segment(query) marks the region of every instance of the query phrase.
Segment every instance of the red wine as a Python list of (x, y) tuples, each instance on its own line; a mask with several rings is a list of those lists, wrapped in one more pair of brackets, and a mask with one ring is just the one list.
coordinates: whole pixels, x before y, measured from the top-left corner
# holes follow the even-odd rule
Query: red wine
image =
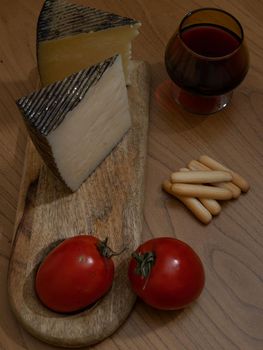
[(176, 33), (171, 39), (167, 47), (165, 57), (166, 67), (169, 74), (174, 83), (185, 90), (195, 94), (206, 96), (212, 96), (221, 95), (234, 89), (244, 78), (248, 69), (248, 56), (246, 48), (237, 35), (226, 28), (214, 25), (209, 25), (199, 24), (186, 27), (180, 34)]
[(183, 41), (191, 50), (200, 55), (208, 57), (221, 57), (230, 54), (238, 48), (240, 44), (240, 38), (234, 33), (216, 26), (202, 26), (192, 26), (183, 31), (181, 35)]

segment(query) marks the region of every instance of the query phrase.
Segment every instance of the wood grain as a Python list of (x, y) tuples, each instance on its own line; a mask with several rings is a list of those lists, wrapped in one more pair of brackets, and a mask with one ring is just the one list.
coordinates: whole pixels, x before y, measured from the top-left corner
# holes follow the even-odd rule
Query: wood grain
[[(263, 2), (256, 0), (151, 0), (75, 0), (81, 4), (85, 4), (136, 18), (142, 21), (141, 35), (134, 41), (133, 57), (147, 61), (151, 64), (152, 82), (152, 91), (144, 214), (145, 223), (143, 229), (144, 239), (159, 235), (174, 236), (190, 244), (199, 254), (205, 266), (206, 274), (206, 287), (200, 299), (190, 308), (180, 312), (164, 313), (151, 309), (139, 301), (125, 324), (112, 336), (92, 348), (97, 350), (135, 350), (140, 348), (146, 350), (259, 350), (263, 349), (262, 278), (263, 264), (262, 260), (263, 188), (262, 178), (263, 160), (263, 121), (262, 117), (263, 109), (263, 39), (262, 24)], [(35, 28), (38, 13), (42, 5), (41, 0), (1, 0), (0, 23), (0, 61), (0, 91), (0, 255), (0, 346), (5, 350), (46, 350), (55, 349), (36, 340), (21, 329), (12, 314), (8, 305), (6, 289), (7, 268), (23, 163), (25, 144), (25, 135), (14, 100), (35, 89), (37, 82), (35, 48)], [(165, 45), (184, 14), (190, 10), (206, 6), (212, 6), (225, 9), (237, 17), (243, 26), (250, 53), (250, 69), (247, 77), (234, 93), (231, 106), (214, 116), (198, 117), (188, 114), (175, 105), (169, 96), (169, 85), (163, 61)], [(197, 159), (203, 154), (207, 154), (229, 166), (245, 177), (251, 185), (250, 191), (238, 199), (222, 205), (222, 212), (206, 227), (198, 223), (179, 202), (162, 192), (161, 183), (172, 172), (188, 164), (191, 159)]]
[[(141, 242), (142, 224), (142, 215), (144, 192), (144, 176), (147, 130), (149, 114), (149, 96), (150, 78), (148, 67), (144, 62), (133, 62), (133, 67), (131, 75), (131, 85), (128, 90), (129, 102), (132, 119), (132, 127), (117, 146), (81, 187), (78, 191), (72, 193), (52, 175), (50, 171), (40, 162), (34, 146), (29, 142), (26, 155), (24, 176), (22, 178), (21, 191), (20, 195), (25, 201), (20, 200), (18, 208), (18, 224), (11, 257), (9, 270), (8, 289), (11, 306), (17, 318), (28, 331), (38, 338), (51, 344), (67, 347), (77, 347), (90, 345), (98, 342), (110, 335), (120, 326), (127, 317), (131, 310), (135, 301), (135, 296), (129, 285), (127, 273), (129, 258), (131, 254)], [(64, 239), (80, 234), (92, 234), (103, 240), (108, 237), (110, 246), (115, 252), (127, 248), (121, 255), (115, 258), (115, 273), (113, 285), (110, 291), (93, 307), (73, 315), (60, 315), (45, 308), (39, 301), (35, 293), (34, 286), (35, 274), (39, 264), (50, 250)]]

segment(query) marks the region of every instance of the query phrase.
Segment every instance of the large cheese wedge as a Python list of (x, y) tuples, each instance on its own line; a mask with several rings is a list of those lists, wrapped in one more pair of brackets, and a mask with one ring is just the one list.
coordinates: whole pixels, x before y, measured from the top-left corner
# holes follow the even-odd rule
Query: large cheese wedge
[(127, 91), (120, 56), (116, 56), (88, 69), (83, 70), (60, 81), (52, 84), (17, 101), (17, 104), (21, 111), (32, 139), (43, 159), (56, 176), (61, 180), (73, 191), (77, 190), (82, 183), (109, 153), (120, 140), (131, 125), (128, 102)]
[(141, 24), (135, 20), (92, 8), (79, 6), (74, 4), (70, 4), (62, 0), (46, 0), (44, 4), (38, 20), (37, 41), (38, 66), (42, 85), (47, 85), (56, 81), (64, 79), (67, 76), (85, 68), (89, 67), (117, 54), (121, 54), (126, 83), (129, 84), (129, 63), (131, 56), (131, 41), (139, 34), (138, 29)]

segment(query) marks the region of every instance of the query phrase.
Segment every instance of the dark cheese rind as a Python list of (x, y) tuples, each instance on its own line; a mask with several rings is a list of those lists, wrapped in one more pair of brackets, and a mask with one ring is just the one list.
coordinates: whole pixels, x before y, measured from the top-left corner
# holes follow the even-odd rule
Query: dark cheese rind
[(99, 81), (107, 69), (109, 67), (113, 65), (117, 57), (118, 56), (114, 56), (101, 63), (79, 72), (68, 77), (63, 80), (50, 85), (40, 90), (18, 100), (17, 104), (23, 115), (27, 126), (34, 129), (34, 133), (38, 133), (46, 137), (51, 131), (56, 129), (64, 120), (68, 112), (75, 108), (83, 98), (89, 89)]
[(133, 19), (121, 16), (89, 7), (85, 7), (69, 3), (62, 0), (46, 0), (43, 6), (38, 22), (37, 38), (39, 42), (42, 41), (51, 40), (65, 37), (69, 35), (74, 35), (82, 33), (86, 33), (104, 30), (105, 29), (128, 25), (133, 25), (139, 23), (139, 22)]

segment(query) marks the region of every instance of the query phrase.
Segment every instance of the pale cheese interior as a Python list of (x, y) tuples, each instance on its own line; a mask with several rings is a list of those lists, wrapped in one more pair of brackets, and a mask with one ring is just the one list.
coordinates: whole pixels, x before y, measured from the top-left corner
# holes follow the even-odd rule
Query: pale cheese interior
[(56, 164), (61, 175), (65, 182), (72, 191), (77, 190), (82, 183), (110, 152), (113, 148), (120, 140), (131, 125), (128, 102), (127, 91), (120, 58), (117, 58), (113, 66), (108, 69), (97, 84), (88, 91), (84, 98), (67, 116), (61, 125), (47, 136), (48, 141), (51, 147)]
[(89, 33), (84, 33), (59, 39), (40, 42), (38, 49), (38, 56), (39, 68), (42, 85), (44, 86), (63, 79), (72, 74), (101, 62), (108, 58), (117, 54), (121, 54), (126, 83), (129, 84), (129, 62), (131, 55), (131, 42), (138, 34), (138, 28), (141, 24), (135, 24)]

